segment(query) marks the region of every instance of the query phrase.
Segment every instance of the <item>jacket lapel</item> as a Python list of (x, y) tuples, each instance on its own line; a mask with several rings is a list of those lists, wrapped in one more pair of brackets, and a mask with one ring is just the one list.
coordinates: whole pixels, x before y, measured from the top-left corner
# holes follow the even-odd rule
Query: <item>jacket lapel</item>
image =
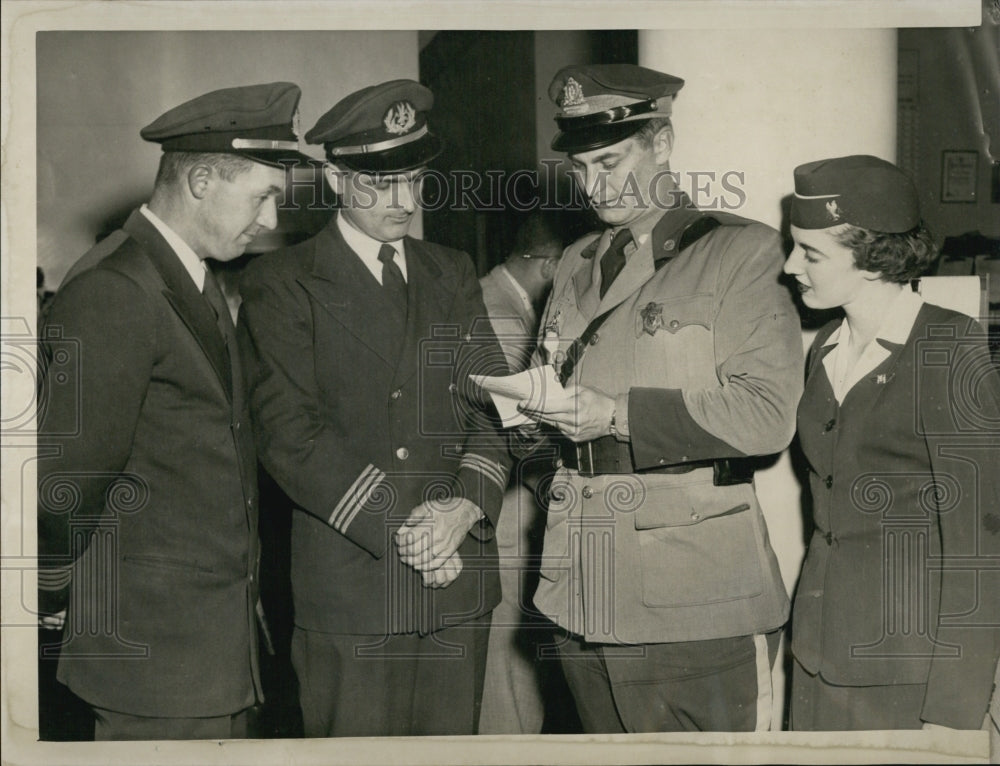
[(436, 324), (449, 321), (457, 287), (452, 280), (446, 279), (423, 241), (407, 237), (404, 242), (407, 271), (407, 290), (408, 306), (405, 339), (394, 373), (394, 386), (401, 386), (416, 374), (421, 364), (421, 341), (430, 340), (429, 334)]
[(378, 283), (340, 234), (334, 217), (313, 241), (313, 261), (309, 274), (300, 279), (303, 286), (330, 315), (360, 342), (374, 351), (387, 364), (395, 368), (397, 357), (393, 337), (399, 331), (396, 322)]
[(596, 316), (600, 299), (598, 287), (594, 284), (595, 274), (599, 269), (596, 253), (603, 237), (599, 235), (580, 252), (581, 261), (572, 277), (578, 311), (584, 317)]
[(593, 283), (599, 269), (597, 252), (605, 237), (599, 237), (582, 252), (584, 263), (573, 276), (578, 308), (586, 316), (597, 316), (615, 308), (639, 290), (644, 284), (650, 280), (663, 263), (679, 253), (679, 244), (686, 228), (702, 215), (683, 192), (677, 196), (677, 205), (663, 212), (643, 244), (627, 258), (625, 266), (603, 298), (599, 298), (599, 290)]
[(163, 295), (199, 344), (215, 371), (228, 399), (232, 400), (232, 375), (224, 340), (219, 330), (213, 311), (196, 286), (176, 254), (148, 219), (140, 211), (134, 211), (122, 229), (139, 242), (165, 284)]
[(655, 273), (652, 256), (647, 240), (645, 244), (629, 256), (624, 267), (618, 276), (612, 283), (604, 297), (600, 299), (596, 313), (601, 314), (616, 307), (639, 290)]

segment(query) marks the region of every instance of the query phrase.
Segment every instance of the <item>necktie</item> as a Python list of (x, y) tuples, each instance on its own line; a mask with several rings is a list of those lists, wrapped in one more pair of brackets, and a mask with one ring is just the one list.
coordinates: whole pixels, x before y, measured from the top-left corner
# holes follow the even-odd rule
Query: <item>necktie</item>
[(382, 286), (390, 300), (405, 316), (407, 303), (406, 285), (399, 267), (394, 260), (396, 252), (395, 248), (388, 244), (382, 244), (377, 258), (382, 262)]
[(203, 288), (203, 294), (215, 314), (217, 326), (225, 342), (234, 392), (239, 391), (242, 380), (235, 330), (229, 308), (215, 276), (211, 270), (206, 267), (205, 281)]
[(601, 274), (600, 297), (603, 298), (614, 281), (625, 265), (626, 260), (624, 252), (626, 246), (634, 240), (628, 227), (618, 230), (614, 235), (608, 248), (602, 256), (600, 264)]

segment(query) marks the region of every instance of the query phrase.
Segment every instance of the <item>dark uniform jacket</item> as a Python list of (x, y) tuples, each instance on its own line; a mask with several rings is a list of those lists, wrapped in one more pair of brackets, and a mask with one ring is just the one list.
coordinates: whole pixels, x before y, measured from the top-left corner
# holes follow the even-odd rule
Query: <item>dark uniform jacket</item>
[(787, 618), (788, 600), (752, 483), (714, 486), (712, 467), (698, 467), (686, 473), (651, 473), (646, 470), (714, 459), (777, 453), (790, 443), (795, 404), (801, 389), (801, 338), (798, 319), (786, 289), (778, 281), (783, 260), (778, 233), (763, 224), (712, 212), (720, 225), (683, 249), (684, 232), (700, 218), (684, 194), (680, 205), (645, 223), (649, 232), (602, 299), (598, 290), (599, 261), (610, 235), (586, 237), (569, 248), (562, 258), (542, 325), (549, 346), (557, 335), (559, 355), (604, 311), (613, 311), (576, 365), (570, 380), (617, 398), (616, 419), (622, 426), (636, 473), (588, 477), (564, 468), (557, 473), (552, 488), (536, 606), (559, 625), (596, 643), (646, 643), (688, 641), (749, 635), (779, 627)]
[[(225, 344), (212, 309), (165, 240), (142, 213), (134, 212), (123, 228), (84, 257), (93, 265), (66, 282), (53, 301), (43, 331), (44, 378), (40, 394), (38, 443), (40, 594), (43, 608), (58, 610), (72, 590), (58, 678), (90, 704), (135, 715), (163, 717), (220, 716), (243, 710), (259, 699), (256, 620), (257, 515), (256, 460), (241, 383), (232, 381)], [(75, 558), (71, 588), (62, 587), (60, 566)]]
[(983, 332), (969, 317), (924, 303), (904, 345), (878, 340), (892, 354), (848, 391), (841, 405), (836, 400), (822, 360), (837, 344), (827, 342), (839, 321), (820, 330), (811, 350), (806, 388), (798, 410), (798, 434), (808, 463), (816, 529), (808, 549), (793, 608), (792, 653), (807, 670), (834, 684), (852, 686), (919, 684), (915, 692), (924, 695), (922, 719), (957, 728), (980, 728), (986, 711), (1000, 644), (1000, 577), (995, 566), (1000, 547), (1000, 444), (1000, 378), (991, 364)]
[[(394, 324), (393, 310), (381, 286), (344, 241), (334, 219), (317, 236), (297, 246), (260, 257), (249, 266), (242, 281), (241, 338), (253, 366), (251, 397), (260, 461), (295, 504), (292, 523), (291, 573), (296, 625), (304, 629), (345, 634), (427, 632), (490, 612), (499, 597), (493, 534), (510, 460), (498, 434), (473, 401), (468, 372), (505, 372), (506, 366), (489, 324), (470, 259), (463, 253), (410, 238), (405, 239), (408, 309), (403, 331)], [(453, 584), (438, 590), (423, 587), (419, 573), (400, 562), (392, 535), (412, 509), (428, 497), (453, 494), (469, 497), (487, 514), (458, 549), (466, 568)]]

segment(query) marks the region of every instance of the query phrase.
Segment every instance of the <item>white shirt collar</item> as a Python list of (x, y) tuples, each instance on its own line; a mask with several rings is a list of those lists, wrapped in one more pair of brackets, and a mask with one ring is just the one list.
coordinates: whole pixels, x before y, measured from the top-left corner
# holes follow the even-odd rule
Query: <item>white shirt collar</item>
[(140, 212), (144, 215), (163, 237), (177, 256), (195, 284), (199, 292), (203, 292), (206, 270), (204, 262), (182, 238), (149, 209), (144, 203), (140, 208)]
[(535, 315), (534, 307), (529, 296), (523, 287), (511, 273), (505, 268), (504, 264), (500, 264), (497, 268), (507, 278), (514, 288), (521, 300), (525, 308), (527, 316), (533, 319)]
[(845, 319), (831, 335), (824, 346), (837, 345), (822, 360), (837, 402), (841, 403), (853, 386), (888, 358), (892, 352), (878, 341), (902, 346), (907, 340), (923, 303), (921, 296), (906, 286), (894, 299), (874, 339), (869, 342), (852, 368), (848, 369), (845, 354), (841, 353), (850, 339), (850, 328)]
[(349, 224), (339, 210), (337, 216), (337, 226), (346, 243), (358, 256), (375, 278), (378, 283), (382, 284), (382, 264), (378, 259), (379, 250), (383, 244), (388, 244), (394, 247), (396, 251), (394, 259), (402, 274), (404, 281), (408, 280), (403, 239), (385, 243), (374, 239)]

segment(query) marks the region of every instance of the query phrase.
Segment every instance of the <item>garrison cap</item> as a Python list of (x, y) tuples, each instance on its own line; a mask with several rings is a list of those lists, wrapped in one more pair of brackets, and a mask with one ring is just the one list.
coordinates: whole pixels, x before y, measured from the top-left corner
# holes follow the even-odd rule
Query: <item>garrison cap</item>
[(921, 223), (917, 191), (910, 177), (893, 164), (879, 158), (867, 155), (853, 155), (816, 161), (798, 166), (794, 171), (795, 192), (791, 209), (791, 224), (804, 229), (820, 229), (846, 224), (850, 224), (876, 232), (901, 233), (914, 228)]
[(577, 153), (615, 144), (636, 133), (648, 119), (671, 115), (673, 98), (685, 83), (682, 79), (646, 68), (629, 64), (573, 65), (565, 67), (556, 74), (548, 89), (549, 98), (562, 110), (555, 118), (560, 131), (550, 144), (554, 150)]
[(345, 97), (321, 117), (304, 138), (311, 144), (323, 144), (328, 159), (358, 171), (377, 173), (403, 172), (421, 167), (441, 153), (442, 141), (428, 130), (427, 115), (435, 99), (429, 89), (414, 80), (399, 79), (361, 89)]
[(265, 164), (282, 167), (281, 161), (312, 161), (310, 157), (299, 152), (297, 130), (297, 109), (301, 94), (300, 87), (288, 81), (220, 89), (192, 99), (168, 111), (140, 131), (141, 137), (148, 141), (160, 143), (164, 152), (178, 151), (204, 153), (224, 153), (240, 155)]

